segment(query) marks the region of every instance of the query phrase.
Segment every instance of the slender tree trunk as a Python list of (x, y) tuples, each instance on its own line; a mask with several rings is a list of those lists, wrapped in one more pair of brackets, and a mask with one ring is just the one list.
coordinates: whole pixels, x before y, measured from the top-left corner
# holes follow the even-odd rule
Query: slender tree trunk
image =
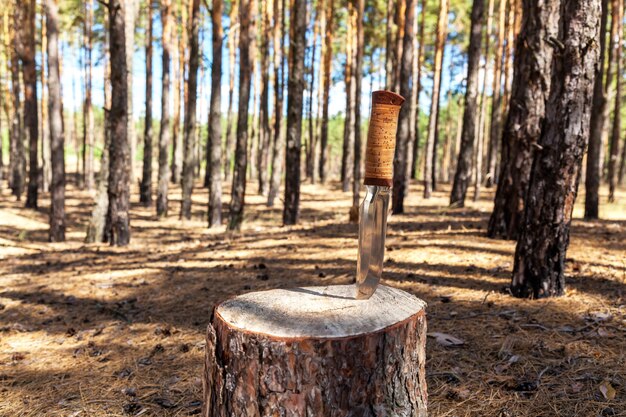
[(613, 18), (616, 22), (616, 35), (613, 39), (613, 47), (614, 52), (613, 57), (615, 61), (616, 86), (613, 124), (611, 138), (609, 144), (608, 176), (609, 190), (608, 201), (611, 203), (615, 201), (615, 191), (617, 179), (617, 166), (619, 154), (619, 145), (621, 134), (621, 118), (622, 80), (623, 76), (622, 71), (622, 50), (623, 20), (623, 0), (613, 0), (612, 6), (613, 14)]
[(515, 296), (539, 298), (562, 295), (564, 291), (564, 280), (566, 253), (569, 242), (569, 233), (585, 147), (588, 138), (594, 74), (599, 55), (599, 46), (596, 41), (599, 34), (601, 8), (600, 3), (594, 0), (571, 0), (561, 6), (561, 20), (558, 38), (562, 46), (559, 53), (553, 56), (551, 91), (546, 108), (545, 119), (539, 140), (541, 148), (533, 163), (530, 179), (524, 217), (516, 250), (511, 290)]
[(269, 92), (270, 88), (269, 73), (269, 46), (271, 34), (270, 29), (270, 13), (268, 9), (272, 6), (271, 1), (262, 1), (262, 31), (260, 51), (261, 88), (259, 114), (260, 119), (259, 136), (259, 145), (257, 164), (258, 168), (258, 193), (267, 197), (269, 189), (269, 176), (268, 167), (269, 151), (271, 142), (270, 138), (271, 134), (269, 115)]
[[(346, 97), (346, 105), (343, 142), (342, 155), (342, 169), (341, 173), (342, 187), (343, 192), (348, 192), (352, 181), (354, 154), (353, 156), (354, 146), (354, 95), (353, 91), (354, 57), (354, 24), (352, 15), (349, 11), (348, 16), (346, 43), (346, 56), (345, 75)], [(348, 10), (352, 9), (352, 2), (348, 2)]]
[(235, 147), (235, 132), (232, 127), (233, 110), (233, 103), (235, 80), (236, 48), (238, 43), (238, 28), (236, 28), (238, 16), (238, 4), (239, 0), (232, 0), (229, 16), (230, 25), (227, 44), (229, 53), (229, 90), (228, 107), (227, 122), (226, 141), (224, 155), (224, 171), (225, 181), (230, 181), (232, 177), (232, 158)]
[(138, 0), (125, 0), (121, 3), (124, 8), (125, 30), (125, 45), (126, 55), (127, 77), (127, 101), (128, 99), (127, 109), (128, 113), (127, 118), (127, 133), (130, 152), (129, 163), (129, 180), (131, 185), (135, 183), (136, 174), (134, 165), (136, 155), (137, 141), (134, 123), (132, 99), (133, 85), (133, 60), (135, 40), (135, 32), (136, 18), (138, 10)]
[(424, 198), (430, 198), (433, 188), (433, 171), (435, 167), (436, 151), (436, 140), (439, 103), (441, 77), (441, 73), (447, 28), (448, 20), (448, 0), (440, 0), (440, 5), (437, 23), (437, 31), (434, 62), (434, 75), (431, 106), (430, 111), (425, 154), (424, 177)]
[(222, 187), (221, 168), (222, 154), (221, 149), (222, 145), (221, 124), (221, 96), (220, 92), (221, 88), (222, 68), (222, 40), (223, 36), (222, 23), (222, 9), (223, 5), (221, 0), (213, 0), (211, 12), (212, 26), (212, 49), (213, 53), (212, 64), (211, 87), (211, 99), (208, 125), (207, 156), (207, 169), (209, 184), (208, 221), (209, 227), (221, 226), (222, 220), (221, 213), (222, 207)]
[(394, 23), (393, 21), (395, 8), (397, 7), (397, 2), (393, 0), (387, 0), (386, 17), (386, 32), (385, 55), (385, 89), (390, 91), (393, 89), (395, 82), (394, 77), (395, 75), (393, 54), (395, 53), (395, 44), (393, 34)]
[(285, 141), (282, 132), (283, 98), (285, 70), (284, 66), (286, 59), (284, 52), (285, 36), (285, 14), (286, 4), (285, 0), (274, 0), (274, 13), (273, 40), (275, 81), (274, 90), (274, 125), (273, 140), (272, 167), (267, 204), (268, 207), (273, 207), (275, 199), (279, 192), (283, 168)]
[(414, 135), (412, 150), (412, 155), (410, 167), (410, 177), (417, 180), (418, 166), (418, 158), (420, 138), (420, 127), (419, 129), (420, 118), (419, 101), (421, 93), (422, 87), (421, 77), (424, 60), (424, 55), (425, 47), (424, 43), (425, 39), (425, 21), (427, 1), (425, 0), (421, 0), (421, 5), (419, 31), (419, 39), (417, 57), (417, 69), (415, 81), (416, 87), (416, 107)]
[(110, 139), (110, 160), (108, 189), (109, 203), (107, 216), (108, 222), (111, 226), (111, 235), (109, 241), (110, 245), (125, 246), (130, 242), (130, 224), (129, 211), (130, 181), (129, 174), (130, 153), (127, 130), (128, 126), (128, 103), (127, 90), (128, 86), (126, 45), (125, 40), (125, 20), (124, 15), (126, 11), (119, 0), (109, 0), (109, 26), (112, 94), (111, 92), (111, 109), (109, 115)]
[(323, 72), (323, 84), (322, 107), (320, 143), (319, 178), (322, 183), (326, 183), (328, 168), (328, 136), (329, 98), (331, 77), (332, 55), (333, 32), (334, 12), (334, 6), (335, 0), (327, 0), (326, 12), (326, 25), (324, 37)]
[(240, 230), (243, 219), (245, 200), (247, 161), (248, 135), (248, 106), (250, 95), (251, 73), (251, 55), (250, 44), (256, 35), (254, 21), (252, 14), (255, 9), (255, 0), (240, 0), (239, 17), (240, 26), (239, 53), (240, 57), (239, 72), (239, 88), (237, 134), (235, 156), (235, 166), (232, 185), (228, 230)]
[[(40, 69), (41, 91), (39, 127), (41, 135), (41, 141), (40, 145), (41, 155), (41, 191), (46, 192), (50, 191), (51, 171), (51, 148), (49, 126), (48, 103), (48, 71), (46, 70), (47, 60), (47, 43), (48, 39), (46, 23), (47, 16), (45, 10), (41, 15), (40, 25), (41, 45), (41, 60)], [(46, 8), (45, 3), (42, 8)]]
[(156, 209), (158, 217), (163, 217), (167, 216), (168, 210), (168, 203), (169, 169), (168, 162), (171, 132), (170, 121), (170, 75), (172, 43), (171, 12), (171, 0), (161, 0), (162, 42), (163, 47), (162, 58), (162, 83), (161, 106), (161, 119), (159, 137), (159, 155), (158, 184)]
[(287, 135), (285, 195), (283, 215), (283, 224), (288, 225), (298, 224), (299, 216), (300, 188), (300, 161), (302, 130), (303, 95), (304, 87), (304, 63), (307, 25), (306, 16), (306, 0), (292, 0), (290, 34), (289, 66), (287, 116)]
[[(464, 207), (472, 167), (472, 156), (474, 152), (474, 144), (479, 116), (478, 99), (479, 76), (484, 8), (484, 0), (473, 0), (471, 19), (471, 31), (468, 55), (468, 64), (467, 83), (463, 116), (463, 127), (460, 148), (455, 176), (450, 198), (450, 206)], [(482, 158), (482, 154), (478, 154), (477, 159)]]
[(364, 46), (364, 32), (363, 28), (364, 10), (364, 0), (354, 0), (356, 37), (355, 36), (356, 45), (354, 70), (353, 77), (354, 91), (353, 95), (354, 121), (354, 153), (353, 176), (353, 199), (352, 208), (350, 214), (350, 220), (354, 222), (358, 221), (358, 217), (360, 200), (360, 191), (362, 180), (362, 151), (361, 128), (361, 106), (362, 74)]
[(23, 120), (21, 98), (20, 67), (19, 57), (16, 51), (19, 44), (19, 32), (16, 30), (20, 14), (16, 7), (14, 17), (14, 29), (11, 33), (11, 38), (10, 43), (12, 47), (10, 55), (11, 81), (12, 117), (10, 135), (10, 175), (9, 180), (13, 195), (20, 201), (25, 187), (26, 166), (23, 129)]
[(182, 200), (180, 216), (181, 219), (191, 219), (191, 213), (193, 184), (196, 161), (195, 142), (197, 95), (197, 82), (199, 62), (199, 42), (198, 38), (200, 25), (199, 16), (200, 0), (192, 0), (191, 24), (188, 41), (189, 51), (189, 64), (187, 84), (187, 94), (185, 106), (184, 127), (184, 156), (182, 174)]
[[(182, 33), (178, 37), (178, 41), (177, 62), (173, 80), (174, 92), (174, 108), (172, 120), (172, 143), (173, 145), (171, 167), (171, 180), (172, 184), (180, 184), (183, 155), (183, 139), (180, 133), (180, 125), (181, 107), (186, 100), (185, 75), (185, 52), (187, 47), (185, 26), (181, 29)], [(184, 4), (181, 4), (181, 20), (186, 23), (187, 22)], [(176, 34), (177, 29), (172, 27), (172, 35)]]
[(37, 209), (38, 205), (39, 168), (38, 159), (38, 114), (37, 91), (37, 74), (35, 57), (36, 53), (35, 30), (36, 0), (25, 0), (18, 5), (21, 13), (19, 19), (15, 22), (19, 40), (17, 51), (22, 64), (22, 72), (24, 87), (24, 126), (28, 134), (29, 154), (29, 164), (26, 208)]
[(551, 39), (556, 39), (559, 15), (560, 0), (553, 0), (538, 2), (538, 0), (525, 0), (524, 7), (527, 14), (521, 29), (516, 49), (513, 87), (511, 97), (512, 105), (508, 114), (502, 137), (501, 167), (493, 210), (488, 227), (488, 236), (510, 239), (516, 239), (524, 210), (524, 206), (534, 151), (537, 147), (545, 112), (545, 108), (550, 88), (550, 71), (553, 52), (558, 46), (550, 46)]
[(93, 66), (92, 56), (93, 50), (93, 31), (94, 17), (93, 4), (89, 1), (85, 1), (85, 12), (86, 18), (84, 24), (85, 56), (86, 60), (85, 64), (86, 70), (84, 109), (83, 140), (83, 149), (84, 181), (85, 185), (88, 190), (93, 190), (94, 186), (94, 131), (95, 127), (92, 100), (92, 88)]
[(52, 164), (51, 199), (49, 241), (54, 242), (65, 241), (65, 174), (64, 151), (64, 140), (62, 128), (61, 99), (58, 53), (58, 6), (55, 0), (45, 0), (48, 71), (49, 109), (49, 130), (51, 141), (51, 158)]
[(148, 0), (147, 9), (147, 27), (145, 51), (146, 57), (146, 82), (145, 115), (144, 138), (143, 161), (142, 178), (140, 186), (140, 202), (147, 207), (151, 206), (152, 202), (152, 171), (153, 149), (152, 104), (152, 85), (153, 81), (152, 68), (153, 42), (153, 23), (152, 0)]
[[(408, 155), (407, 153), (408, 143), (411, 139), (409, 134), (411, 119), (411, 107), (410, 101), (401, 107), (399, 117), (399, 125), (397, 135), (394, 162), (393, 189), (392, 202), (392, 210), (394, 214), (399, 214), (404, 213), (404, 202), (407, 186), (407, 163)], [(411, 80), (413, 61), (414, 19), (415, 6), (412, 0), (406, 0), (402, 53), (400, 79), (400, 94), (404, 97), (411, 97)]]
[[(313, 111), (313, 101), (315, 85), (315, 64), (317, 44), (317, 39), (319, 34), (320, 12), (319, 6), (322, 0), (318, 1), (318, 9), (315, 13), (314, 22), (314, 27), (312, 40), (309, 71), (310, 75), (308, 106), (308, 128), (306, 156), (306, 176), (313, 185), (315, 182), (315, 167), (316, 163), (315, 159), (316, 139), (314, 128)], [(314, 6), (312, 3), (311, 8), (312, 10)]]

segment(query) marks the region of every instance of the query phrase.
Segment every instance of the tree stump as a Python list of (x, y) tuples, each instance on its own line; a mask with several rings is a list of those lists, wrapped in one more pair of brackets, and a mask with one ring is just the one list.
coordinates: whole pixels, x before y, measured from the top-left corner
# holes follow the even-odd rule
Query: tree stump
[(300, 416), (305, 417), (339, 416), (404, 417), (422, 417), (427, 415), (427, 395), (425, 375), (426, 318), (424, 302), (406, 292), (382, 285), (369, 300), (356, 300), (354, 285), (281, 289), (250, 293), (225, 301), (216, 307), (208, 329), (204, 373), (204, 417)]

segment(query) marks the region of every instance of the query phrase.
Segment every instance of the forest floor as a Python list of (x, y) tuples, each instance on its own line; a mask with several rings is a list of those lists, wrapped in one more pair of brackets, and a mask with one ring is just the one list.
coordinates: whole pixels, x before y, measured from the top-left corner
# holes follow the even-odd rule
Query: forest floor
[[(347, 222), (351, 195), (340, 191), (338, 184), (303, 185), (301, 226), (281, 228), (282, 202), (270, 210), (254, 192), (257, 184), (249, 183), (244, 228), (238, 236), (205, 228), (207, 191), (195, 189), (193, 221), (179, 221), (180, 189), (172, 189), (169, 218), (158, 221), (153, 210), (132, 204), (132, 242), (125, 248), (83, 244), (84, 232), (91, 210), (91, 194), (69, 185), (67, 203), (69, 225), (66, 243), (47, 243), (48, 194), (43, 194), (40, 211), (26, 210), (2, 189), (0, 196), (0, 416), (186, 416), (200, 413), (204, 338), (212, 307), (222, 299), (243, 292), (281, 287), (351, 283), (354, 279), (358, 226)], [(445, 184), (429, 201), (421, 199), (421, 186), (411, 185), (406, 214), (390, 217), (383, 283), (409, 291), (427, 302), (428, 329), (461, 338), (463, 345), (448, 347), (429, 337), (426, 351), (430, 416), (582, 416), (626, 416), (626, 191), (619, 192), (617, 204), (601, 206), (602, 221), (581, 221), (583, 195), (578, 198), (567, 265), (567, 291), (564, 297), (532, 301), (516, 299), (507, 294), (515, 242), (487, 239), (485, 233), (493, 196), (489, 189), (478, 202), (468, 202), (466, 209), (447, 209), (448, 196)], [(230, 197), (225, 195), (225, 210)]]

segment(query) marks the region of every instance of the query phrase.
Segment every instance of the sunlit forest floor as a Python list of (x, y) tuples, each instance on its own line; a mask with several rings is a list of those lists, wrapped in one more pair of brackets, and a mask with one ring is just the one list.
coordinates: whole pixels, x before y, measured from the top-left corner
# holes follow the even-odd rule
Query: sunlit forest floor
[[(158, 222), (153, 210), (139, 207), (136, 188), (132, 208), (132, 244), (125, 248), (83, 244), (84, 232), (91, 208), (91, 194), (68, 185), (68, 243), (47, 244), (48, 195), (44, 194), (39, 212), (24, 209), (3, 189), (0, 198), (0, 416), (182, 416), (200, 413), (204, 338), (212, 306), (224, 298), (244, 292), (280, 287), (352, 283), (354, 278), (358, 227), (347, 222), (351, 195), (340, 192), (338, 184), (303, 186), (301, 226), (281, 228), (282, 201), (270, 210), (249, 182), (244, 230), (238, 235), (226, 236), (223, 229), (210, 232), (205, 226), (207, 191), (197, 187), (194, 193), (194, 220), (183, 222), (178, 219), (180, 189), (172, 190), (169, 218)], [(429, 332), (443, 332), (465, 341), (462, 346), (446, 347), (429, 337), (427, 349), (428, 360), (429, 408), (431, 416), (626, 416), (626, 191), (619, 192), (618, 203), (601, 207), (602, 221), (588, 222), (581, 220), (583, 197), (579, 196), (567, 265), (567, 294), (561, 298), (535, 301), (515, 299), (506, 293), (515, 242), (491, 240), (484, 236), (494, 190), (486, 191), (481, 200), (463, 209), (447, 209), (449, 187), (444, 184), (431, 200), (422, 200), (420, 185), (411, 185), (407, 214), (390, 217), (383, 283), (406, 290), (426, 300)], [(230, 197), (225, 195), (225, 213)]]

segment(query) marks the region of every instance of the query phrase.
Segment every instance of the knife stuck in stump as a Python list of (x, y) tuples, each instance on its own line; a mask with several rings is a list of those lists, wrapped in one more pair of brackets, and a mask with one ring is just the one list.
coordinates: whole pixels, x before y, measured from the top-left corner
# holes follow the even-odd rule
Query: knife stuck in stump
[(359, 229), (358, 252), (356, 283), (356, 299), (369, 299), (374, 293), (381, 279), (384, 256), (387, 219), (391, 189), (393, 182), (393, 162), (395, 150), (397, 125), (400, 108), (405, 100), (402, 96), (389, 91), (374, 91), (372, 95), (372, 103), (365, 158), (365, 173), (364, 184), (366, 188), (366, 194), (359, 210)]

